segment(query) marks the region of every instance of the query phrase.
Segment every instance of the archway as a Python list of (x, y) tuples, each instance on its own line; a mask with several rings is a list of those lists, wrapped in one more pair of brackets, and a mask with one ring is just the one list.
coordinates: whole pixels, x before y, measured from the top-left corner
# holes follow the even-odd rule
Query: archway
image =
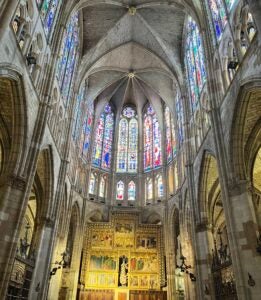
[[(199, 267), (203, 282), (205, 283), (203, 293), (206, 295), (212, 295), (217, 298), (223, 297), (225, 299), (236, 299), (236, 290), (235, 281), (230, 252), (229, 242), (227, 236), (225, 213), (224, 212), (218, 173), (217, 164), (215, 157), (205, 152), (202, 165), (199, 190), (199, 215), (201, 219), (201, 232), (204, 233), (204, 242), (198, 243), (199, 251), (204, 258), (206, 262)], [(211, 270), (211, 275), (207, 274), (209, 269)]]

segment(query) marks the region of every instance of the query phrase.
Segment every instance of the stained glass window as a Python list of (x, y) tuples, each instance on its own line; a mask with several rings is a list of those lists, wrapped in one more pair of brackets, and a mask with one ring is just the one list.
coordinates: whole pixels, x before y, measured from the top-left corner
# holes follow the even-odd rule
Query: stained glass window
[(40, 10), (40, 14), (43, 21), (44, 29), (47, 36), (49, 35), (52, 29), (56, 15), (58, 6), (60, 1), (58, 0), (37, 0), (37, 4)]
[(236, 0), (225, 0), (225, 1), (228, 11), (230, 11), (232, 7)]
[(126, 172), (127, 170), (127, 158), (128, 152), (127, 154), (128, 146), (128, 123), (127, 119), (124, 118), (120, 120), (119, 127), (118, 146), (117, 169), (117, 172)]
[(89, 184), (89, 192), (90, 194), (94, 194), (95, 192), (95, 187), (96, 179), (93, 173), (91, 173)]
[(178, 134), (178, 140), (180, 144), (182, 143), (184, 138), (183, 133), (184, 115), (183, 107), (182, 102), (182, 100), (179, 93), (177, 93), (176, 102), (176, 114), (177, 118)]
[(169, 193), (170, 195), (174, 193), (174, 177), (173, 168), (172, 166), (168, 169), (168, 173), (169, 189)]
[(161, 153), (161, 133), (158, 120), (155, 112), (152, 106), (150, 105), (149, 105), (146, 112), (144, 116), (144, 170), (147, 171), (153, 168), (155, 168), (161, 166), (162, 162)]
[[(208, 0), (209, 6), (211, 12), (214, 29), (217, 39), (218, 40), (220, 39), (223, 31), (227, 22), (227, 18), (224, 5), (223, 2), (223, 0)], [(227, 2), (233, 2), (231, 1), (227, 0), (229, 1)]]
[(103, 142), (104, 128), (105, 118), (105, 114), (103, 113), (100, 117), (98, 123), (95, 136), (95, 145), (94, 149), (93, 158), (92, 164), (97, 167), (100, 167), (101, 165), (102, 148)]
[(112, 149), (113, 131), (114, 121), (112, 112), (111, 114), (107, 114), (105, 123), (105, 127), (103, 145), (102, 164), (102, 168), (106, 169), (110, 169), (111, 165), (111, 155)]
[(105, 107), (104, 111), (101, 115), (99, 119), (98, 124), (96, 129), (95, 138), (93, 158), (92, 164), (97, 167), (101, 167), (104, 169), (109, 169), (111, 168), (111, 164), (112, 154), (111, 156), (112, 148), (113, 137), (114, 119), (114, 115), (109, 104), (108, 103)]
[(187, 33), (186, 41), (185, 58), (185, 63), (187, 72), (187, 76), (190, 89), (190, 95), (191, 105), (192, 111), (195, 111), (199, 101), (200, 96), (203, 86), (206, 81), (206, 74), (204, 60), (203, 47), (201, 41), (201, 39), (198, 28), (194, 20), (190, 17), (188, 18)]
[(128, 200), (135, 200), (136, 198), (136, 187), (134, 181), (131, 181), (128, 185)]
[(80, 130), (82, 121), (82, 117), (84, 110), (84, 102), (85, 88), (85, 84), (82, 84), (79, 90), (76, 101), (76, 105), (74, 121), (74, 125), (72, 133), (73, 140), (76, 142), (78, 139), (80, 134)]
[(166, 105), (164, 115), (165, 119), (166, 131), (166, 154), (167, 162), (170, 162), (176, 155), (177, 150), (176, 143), (176, 139), (174, 123), (172, 114), (171, 114), (170, 110)]
[(152, 167), (152, 118), (150, 115), (146, 115), (144, 121), (144, 170), (150, 170)]
[(85, 115), (83, 124), (82, 129), (82, 139), (80, 142), (81, 147), (81, 151), (83, 158), (87, 159), (87, 155), (90, 148), (90, 142), (92, 129), (94, 113), (94, 107), (93, 103), (94, 102), (90, 103), (87, 109), (87, 111)]
[(137, 149), (138, 151), (138, 123), (136, 119), (134, 118), (132, 118), (129, 123), (129, 136), (128, 155), (128, 172), (137, 172), (138, 164)]
[(100, 197), (104, 198), (105, 196), (105, 180), (103, 176), (102, 176), (100, 181), (99, 192), (99, 197)]
[(65, 104), (67, 104), (70, 97), (74, 75), (78, 59), (79, 33), (79, 14), (75, 12), (71, 17), (69, 24), (67, 25), (65, 33), (63, 37), (62, 45), (60, 53), (60, 58), (58, 63), (57, 72), (57, 77), (62, 96), (64, 100)]
[(147, 194), (147, 199), (149, 200), (153, 199), (153, 184), (152, 179), (148, 179), (147, 182), (147, 192), (146, 190)]
[(159, 198), (163, 197), (164, 190), (163, 188), (163, 184), (162, 175), (159, 175), (157, 178), (157, 191), (158, 197), (161, 197)]
[(131, 107), (126, 107), (123, 111), (119, 125), (118, 145), (117, 162), (117, 172), (128, 172), (130, 173), (137, 172), (137, 158), (138, 136), (138, 123), (136, 119), (136, 114), (135, 110)]
[(124, 198), (124, 183), (121, 181), (120, 180), (117, 184), (116, 195), (116, 199), (119, 200), (123, 200)]

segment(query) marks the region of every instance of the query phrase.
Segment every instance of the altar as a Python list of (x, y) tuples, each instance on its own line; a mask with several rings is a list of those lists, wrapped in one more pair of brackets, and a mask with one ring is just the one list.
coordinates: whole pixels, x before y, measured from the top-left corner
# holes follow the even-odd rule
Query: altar
[(79, 291), (79, 300), (161, 300), (166, 299), (162, 288), (165, 284), (165, 273), (163, 245), (162, 226), (153, 224), (141, 224), (138, 213), (116, 212), (111, 214), (110, 222), (88, 223), (86, 230), (81, 272), (81, 283), (84, 288)]

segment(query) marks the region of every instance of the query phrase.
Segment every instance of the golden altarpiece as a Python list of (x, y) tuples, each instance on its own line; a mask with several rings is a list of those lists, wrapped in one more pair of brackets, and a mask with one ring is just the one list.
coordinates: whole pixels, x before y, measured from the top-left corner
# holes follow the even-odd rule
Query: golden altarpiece
[(146, 224), (139, 223), (139, 213), (112, 212), (109, 223), (92, 223), (87, 225), (85, 239), (82, 262), (81, 277), (82, 288), (80, 295), (80, 300), (99, 299), (119, 300), (152, 299), (165, 299), (165, 294), (161, 289), (165, 284), (165, 277), (164, 254), (162, 229), (162, 225)]

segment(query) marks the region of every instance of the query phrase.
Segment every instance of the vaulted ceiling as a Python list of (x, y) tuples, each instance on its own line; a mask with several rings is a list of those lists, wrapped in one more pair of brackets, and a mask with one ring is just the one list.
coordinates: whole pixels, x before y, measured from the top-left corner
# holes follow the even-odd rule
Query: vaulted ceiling
[(111, 100), (117, 108), (121, 108), (124, 104), (131, 103), (135, 104), (138, 110), (142, 108), (148, 99), (156, 105), (156, 99), (163, 99), (173, 110), (177, 84), (182, 84), (184, 80), (182, 45), (184, 25), (189, 2), (174, 1), (164, 1), (159, 2), (154, 0), (148, 2), (144, 0), (101, 1), (97, 0), (87, 1), (82, 0), (75, 6), (82, 11), (82, 58), (78, 78), (79, 84), (84, 78), (88, 78), (88, 99), (92, 100), (97, 98), (104, 102)]

